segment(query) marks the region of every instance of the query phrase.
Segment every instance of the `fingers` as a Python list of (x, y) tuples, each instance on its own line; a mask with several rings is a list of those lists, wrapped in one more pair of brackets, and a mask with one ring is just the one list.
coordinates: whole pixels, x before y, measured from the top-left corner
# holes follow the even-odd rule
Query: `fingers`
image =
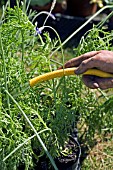
[(88, 69), (93, 68), (100, 68), (101, 62), (100, 63), (99, 59), (97, 59), (97, 57), (100, 58), (98, 56), (95, 56), (93, 57), (83, 61), (82, 63), (81, 61), (81, 63), (75, 72), (77, 74), (81, 74), (88, 70)]
[(88, 70), (88, 69), (92, 68), (96, 68), (103, 71), (111, 73), (113, 73), (113, 53), (112, 51), (102, 50), (100, 51), (99, 51), (94, 55), (91, 57), (87, 59), (82, 61), (75, 72), (77, 74), (81, 74)]
[(113, 88), (113, 78), (100, 78), (100, 77), (84, 75), (82, 78), (83, 81), (86, 86), (90, 88), (95, 89), (99, 88), (103, 90), (110, 88)]
[(110, 88), (113, 88), (113, 78), (101, 78), (97, 77), (96, 80), (99, 85), (99, 88), (103, 90)]
[(64, 68), (77, 67), (85, 60), (94, 56), (98, 54), (100, 52), (98, 51), (90, 51), (92, 52), (88, 52), (78, 57), (72, 59), (65, 63)]
[(82, 78), (83, 83), (88, 87), (92, 89), (96, 89), (100, 87), (99, 86), (97, 82), (95, 80), (95, 76), (84, 75)]

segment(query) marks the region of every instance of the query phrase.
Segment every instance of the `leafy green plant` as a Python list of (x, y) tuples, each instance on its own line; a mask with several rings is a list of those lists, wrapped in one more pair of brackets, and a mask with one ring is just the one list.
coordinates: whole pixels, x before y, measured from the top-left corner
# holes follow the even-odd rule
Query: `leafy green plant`
[[(76, 51), (76, 55), (78, 56), (82, 53), (85, 53), (90, 51), (103, 50), (113, 50), (112, 43), (112, 37), (113, 33), (112, 31), (110, 32), (106, 31), (105, 28), (99, 28), (96, 26), (95, 26), (85, 34), (81, 39), (80, 43), (75, 51)], [(89, 130), (90, 131), (94, 130), (93, 132), (94, 135), (96, 133), (94, 133), (98, 128), (98, 131), (102, 131), (100, 130), (104, 129), (105, 124), (110, 128), (108, 129), (112, 129), (112, 126), (109, 124), (113, 124), (112, 117), (110, 122), (107, 120), (110, 119), (111, 115), (110, 105), (108, 106), (107, 106), (109, 102), (111, 105), (112, 101), (112, 95), (110, 96), (106, 94), (109, 92), (102, 92), (100, 89), (98, 93), (99, 95), (100, 93), (99, 97), (97, 94), (98, 103), (95, 109), (93, 110), (91, 115), (85, 114), (83, 115), (87, 118), (85, 118), (85, 122), (86, 122), (90, 125)], [(91, 133), (89, 133), (90, 135), (91, 137)], [(109, 110), (108, 108), (109, 106)], [(91, 123), (92, 121), (92, 125)], [(94, 126), (94, 129), (93, 128)]]
[[(38, 162), (42, 156), (46, 153), (55, 169), (57, 168), (52, 160), (60, 156), (64, 149), (65, 142), (67, 142), (69, 136), (73, 131), (74, 128), (81, 123), (81, 128), (85, 123), (87, 126), (89, 138), (93, 139), (94, 134), (99, 130), (99, 132), (106, 127), (112, 131), (112, 121), (108, 122), (112, 111), (111, 107), (112, 103), (112, 98), (106, 98), (102, 93), (101, 100), (97, 100), (98, 98), (95, 92), (88, 89), (82, 84), (80, 77), (75, 76), (65, 77), (44, 82), (32, 88), (29, 85), (29, 80), (33, 77), (50, 71), (51, 70), (56, 70), (66, 59), (63, 54), (63, 49), (60, 54), (61, 57), (55, 57), (60, 53), (51, 53), (58, 48), (58, 40), (52, 41), (48, 32), (43, 33), (44, 39), (38, 34), (36, 37), (36, 28), (29, 20), (25, 13), (18, 6), (13, 9), (8, 8), (5, 14), (5, 18), (0, 26), (0, 73), (1, 77), (0, 108), (1, 113), (0, 118), (0, 130), (1, 134), (0, 139), (0, 169), (6, 170), (11, 169), (19, 169), (22, 165), (26, 170), (35, 168), (34, 157)], [(102, 48), (112, 50), (111, 45), (112, 33), (107, 33), (102, 30), (94, 27), (85, 38), (83, 37), (78, 47), (74, 52), (79, 55), (90, 50), (98, 50)], [(104, 37), (99, 37), (101, 33)], [(106, 108), (110, 108), (107, 111)]]

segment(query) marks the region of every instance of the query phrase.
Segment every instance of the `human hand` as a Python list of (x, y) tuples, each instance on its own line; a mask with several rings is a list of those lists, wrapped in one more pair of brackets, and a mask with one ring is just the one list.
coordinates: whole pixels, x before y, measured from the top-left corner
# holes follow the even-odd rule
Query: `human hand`
[[(78, 75), (83, 73), (89, 69), (93, 68), (97, 68), (98, 69), (106, 72), (113, 73), (113, 53), (112, 51), (102, 50), (100, 51), (92, 51), (84, 54), (78, 57), (72, 59), (66, 62), (64, 66), (66, 68), (73, 67), (77, 67), (76, 71), (75, 69), (75, 74), (77, 74)], [(113, 86), (113, 78), (103, 78), (95, 76), (87, 75), (83, 75), (82, 79), (85, 85), (90, 88), (97, 89), (95, 88), (105, 89), (112, 88)]]

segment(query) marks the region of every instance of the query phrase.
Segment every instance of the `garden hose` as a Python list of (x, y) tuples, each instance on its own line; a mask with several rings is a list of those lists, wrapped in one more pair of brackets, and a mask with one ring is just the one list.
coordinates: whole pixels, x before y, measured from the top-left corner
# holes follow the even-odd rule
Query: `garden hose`
[[(54, 71), (46, 73), (42, 75), (36, 76), (38, 77), (33, 78), (30, 80), (29, 81), (31, 87), (35, 86), (36, 84), (41, 82), (49, 80), (55, 78), (64, 76), (75, 75), (75, 70), (78, 69), (74, 67), (72, 68), (67, 68)], [(85, 75), (92, 75), (104, 78), (108, 78), (113, 77), (113, 74), (109, 73), (96, 69), (90, 69), (88, 70), (82, 74)]]

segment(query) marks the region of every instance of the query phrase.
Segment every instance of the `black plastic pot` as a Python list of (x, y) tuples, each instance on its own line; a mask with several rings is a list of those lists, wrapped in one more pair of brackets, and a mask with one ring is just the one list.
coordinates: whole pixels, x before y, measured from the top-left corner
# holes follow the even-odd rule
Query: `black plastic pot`
[(67, 0), (67, 11), (69, 15), (82, 17), (86, 17), (94, 14), (97, 10), (97, 3), (92, 3), (91, 5), (90, 0)]
[(57, 159), (56, 164), (59, 170), (80, 170), (80, 163), (81, 149), (80, 145), (78, 141), (77, 129), (74, 129), (73, 133), (72, 134), (69, 138), (69, 141), (67, 145), (66, 146), (66, 147), (71, 149), (72, 151), (72, 153), (70, 154), (67, 155), (69, 156), (63, 156), (63, 155)]
[[(70, 136), (69, 137), (69, 141), (65, 147), (70, 149), (72, 150), (71, 154), (69, 154), (66, 156), (63, 155), (63, 154), (55, 160), (56, 165), (58, 169), (59, 170), (80, 170), (80, 160), (81, 150), (78, 140), (77, 131), (75, 128), (74, 131), (72, 135)], [(54, 170), (54, 169), (51, 165), (50, 167), (50, 162), (46, 155), (42, 157), (41, 157), (39, 161), (37, 163), (35, 159), (34, 161), (36, 166), (35, 169), (36, 170)]]

